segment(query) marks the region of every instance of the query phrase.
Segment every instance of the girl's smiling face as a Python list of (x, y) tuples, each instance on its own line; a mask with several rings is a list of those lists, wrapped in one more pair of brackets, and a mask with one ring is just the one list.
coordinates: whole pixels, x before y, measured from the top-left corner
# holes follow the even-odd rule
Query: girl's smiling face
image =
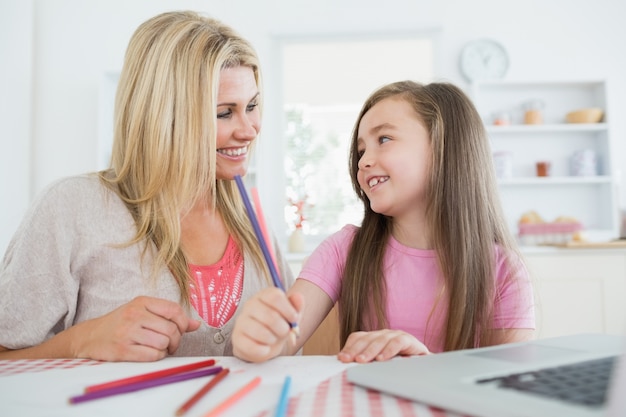
[(357, 178), (360, 186), (370, 200), (372, 211), (396, 218), (416, 215), (423, 216), (426, 205), (425, 198), (430, 177), (431, 143), (428, 131), (415, 111), (405, 99), (396, 96), (384, 99), (373, 106), (361, 119), (358, 130), (358, 145), (359, 157)]
[(247, 168), (247, 158), (250, 145), (256, 138), (261, 128), (261, 118), (258, 106), (259, 92), (252, 68), (245, 66), (221, 69), (219, 90), (217, 100), (217, 142), (216, 175), (218, 179), (233, 179), (235, 175), (244, 175)]

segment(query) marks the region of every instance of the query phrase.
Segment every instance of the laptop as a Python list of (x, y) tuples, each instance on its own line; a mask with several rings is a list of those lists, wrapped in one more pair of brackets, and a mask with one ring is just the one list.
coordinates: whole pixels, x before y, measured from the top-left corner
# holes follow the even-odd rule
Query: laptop
[[(398, 357), (388, 361), (356, 365), (347, 370), (347, 379), (354, 384), (470, 416), (483, 417), (557, 417), (626, 416), (626, 359), (621, 363), (626, 354), (626, 339), (622, 336), (602, 334), (579, 334), (489, 347), (448, 352), (424, 356)], [(557, 386), (566, 382), (566, 388)]]

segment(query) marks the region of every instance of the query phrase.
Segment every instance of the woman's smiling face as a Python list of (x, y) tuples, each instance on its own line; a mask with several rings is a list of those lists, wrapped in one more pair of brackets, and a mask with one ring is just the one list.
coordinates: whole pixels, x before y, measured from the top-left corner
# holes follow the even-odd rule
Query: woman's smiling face
[(217, 142), (216, 175), (218, 179), (233, 179), (235, 175), (244, 175), (247, 168), (247, 158), (250, 145), (257, 137), (261, 127), (261, 119), (259, 107), (259, 91), (252, 68), (244, 66), (221, 69), (220, 82), (217, 101)]

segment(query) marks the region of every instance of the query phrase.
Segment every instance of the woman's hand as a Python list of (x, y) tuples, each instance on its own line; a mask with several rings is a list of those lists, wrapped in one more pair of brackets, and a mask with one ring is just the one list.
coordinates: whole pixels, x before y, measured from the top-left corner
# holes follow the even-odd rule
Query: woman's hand
[(415, 355), (423, 355), (430, 354), (428, 348), (415, 337), (403, 331), (386, 329), (382, 330), (372, 331), (367, 332), (361, 331), (350, 334), (344, 347), (338, 355), (338, 359), (344, 363), (353, 362), (364, 363), (374, 361), (383, 361), (388, 360), (398, 355), (406, 356)]
[(189, 318), (179, 304), (168, 300), (142, 296), (134, 299), (128, 303), (101, 317), (80, 323), (70, 329), (74, 335), (71, 341), (71, 349), (76, 357), (108, 361), (154, 361), (176, 352), (183, 334), (197, 330), (200, 325), (200, 321)]
[(0, 359), (72, 358), (86, 358), (105, 361), (131, 361), (142, 362), (155, 361), (175, 352), (184, 333), (197, 330), (202, 322), (188, 318), (180, 304), (167, 300), (142, 296), (136, 298), (106, 315), (79, 323), (59, 333), (53, 337), (38, 345), (21, 349), (12, 350), (0, 346)]
[(233, 351), (234, 355), (246, 361), (253, 362), (261, 362), (272, 358), (285, 352), (287, 343), (290, 339), (291, 328), (290, 323), (297, 323), (300, 318), (300, 313), (303, 309), (304, 300), (301, 294), (295, 293), (289, 296), (279, 289), (271, 287), (258, 292), (241, 307), (241, 311), (237, 318), (232, 335)]

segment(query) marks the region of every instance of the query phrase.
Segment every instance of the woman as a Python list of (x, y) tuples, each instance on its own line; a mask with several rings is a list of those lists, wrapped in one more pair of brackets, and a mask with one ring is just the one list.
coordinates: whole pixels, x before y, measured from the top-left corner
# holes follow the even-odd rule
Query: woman
[[(228, 26), (192, 12), (168, 12), (152, 18), (140, 25), (130, 40), (117, 91), (113, 152), (109, 170), (63, 179), (49, 186), (36, 200), (10, 244), (0, 271), (0, 358), (76, 357), (110, 361), (154, 361), (169, 355), (232, 355), (230, 337), (238, 305), (272, 282), (233, 178), (246, 172), (248, 155), (261, 127), (261, 80), (258, 56), (250, 44)], [(279, 262), (287, 288), (293, 279), (286, 264)]]

